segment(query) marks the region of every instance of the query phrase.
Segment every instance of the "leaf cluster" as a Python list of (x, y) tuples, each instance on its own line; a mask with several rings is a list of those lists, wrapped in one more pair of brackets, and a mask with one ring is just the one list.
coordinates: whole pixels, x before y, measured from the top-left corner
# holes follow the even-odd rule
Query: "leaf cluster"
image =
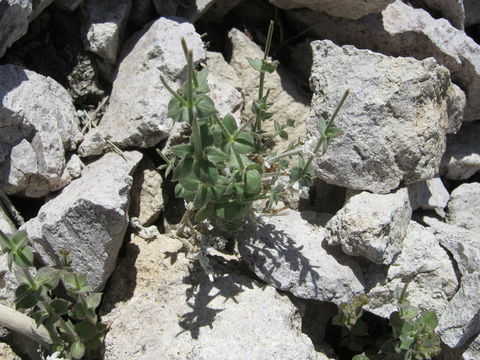
[[(33, 262), (33, 254), (28, 245), (28, 239), (25, 231), (20, 231), (9, 237), (0, 231), (0, 245), (3, 253), (7, 254), (8, 264), (11, 271), (14, 263), (16, 268), (15, 273), (19, 285), (15, 292), (15, 305), (17, 310), (27, 310), (38, 326), (44, 325), (48, 332), (53, 343), (52, 348), (46, 349), (49, 353), (59, 352), (64, 359), (81, 359), (86, 356), (94, 357), (103, 341), (106, 327), (99, 321), (95, 311), (101, 300), (101, 294), (92, 292), (85, 275), (77, 273), (71, 269), (67, 251), (62, 252), (62, 266), (58, 268), (45, 266), (35, 270)], [(66, 296), (58, 297), (54, 295), (62, 286)]]

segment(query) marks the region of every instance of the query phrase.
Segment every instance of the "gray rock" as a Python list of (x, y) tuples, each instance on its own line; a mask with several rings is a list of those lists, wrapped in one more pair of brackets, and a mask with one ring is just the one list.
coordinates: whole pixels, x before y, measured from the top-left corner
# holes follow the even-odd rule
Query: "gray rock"
[(448, 179), (459, 180), (468, 179), (480, 170), (480, 143), (478, 140), (480, 136), (480, 126), (477, 121), (473, 123), (465, 123), (457, 134), (447, 136), (447, 144), (446, 151), (441, 160), (440, 174), (444, 176)]
[(222, 81), (229, 84), (241, 92), (242, 86), (242, 81), (239, 77), (235, 69), (226, 61), (221, 53), (217, 52), (207, 51), (207, 56), (206, 63), (210, 74), (214, 74), (217, 76), (221, 76)]
[(467, 350), (462, 354), (462, 360), (478, 360), (480, 357), (480, 336), (479, 334), (469, 346)]
[(479, 334), (480, 330), (480, 298), (478, 295), (478, 290), (480, 286), (480, 271), (462, 276), (461, 286), (446, 308), (441, 314), (436, 331), (439, 335), (443, 343), (452, 348), (456, 348), (465, 344), (471, 337)]
[(79, 178), (84, 167), (84, 165), (79, 156), (75, 154), (73, 154), (70, 159), (67, 163), (66, 168), (67, 171), (64, 172), (64, 174), (68, 174), (68, 182), (72, 181), (71, 180)]
[(438, 242), (451, 253), (457, 264), (459, 270), (462, 275), (466, 275), (470, 273), (480, 272), (480, 245), (478, 233), (453, 225), (447, 224), (433, 218), (426, 217), (422, 220), (431, 228), (429, 228), (434, 234)]
[(83, 1), (84, 0), (54, 0), (55, 5), (62, 9), (70, 11), (74, 11)]
[(15, 354), (9, 345), (5, 343), (1, 342), (0, 343), (0, 360), (21, 360), (21, 358)]
[(98, 127), (102, 134), (121, 147), (151, 147), (167, 137), (172, 127), (173, 121), (167, 117), (167, 108), (171, 95), (159, 80), (161, 74), (173, 88), (179, 87), (182, 76), (186, 67), (186, 62), (180, 41), (181, 36), (185, 38), (188, 46), (193, 52), (194, 59), (196, 63), (205, 59), (205, 52), (203, 48), (203, 43), (191, 24), (178, 22), (164, 18), (160, 18), (149, 25), (144, 33), (140, 33), (130, 40), (131, 49), (120, 63), (110, 99), (110, 103)]
[(105, 140), (97, 128), (93, 128), (85, 136), (83, 141), (80, 145), (78, 149), (78, 153), (83, 157), (96, 156), (102, 154), (107, 144)]
[(443, 184), (442, 180), (438, 177), (435, 178), (412, 184), (408, 187), (408, 192), (412, 209), (415, 210), (419, 208), (426, 209), (434, 209), (442, 213), (450, 198), (450, 195)]
[(480, 234), (480, 183), (476, 183), (466, 183), (459, 186), (452, 192), (450, 200), (448, 204), (447, 222), (467, 229)]
[(290, 292), (300, 298), (332, 302), (338, 304), (351, 301), (354, 297), (364, 292), (361, 270), (355, 261), (336, 249), (328, 249), (323, 246), (325, 235), (325, 230), (311, 225), (303, 219), (301, 214), (292, 210), (286, 210), (279, 215), (264, 219), (264, 224), (250, 224), (239, 236), (239, 251), (250, 269), (261, 279), (281, 290)]
[(0, 187), (8, 194), (21, 194), (28, 197), (41, 197), (46, 195), (50, 192), (58, 190), (68, 184), (68, 176), (64, 172), (66, 168), (65, 151), (74, 150), (77, 143), (83, 138), (78, 128), (79, 124), (71, 98), (65, 89), (52, 79), (14, 65), (2, 65), (0, 69), (0, 93), (4, 94), (0, 107), (0, 126), (2, 130), (0, 134)]
[(422, 311), (434, 310), (437, 314), (441, 314), (456, 291), (458, 283), (454, 268), (447, 253), (439, 244), (432, 232), (428, 229), (415, 222), (411, 221), (403, 242), (403, 250), (385, 272), (376, 265), (366, 269), (365, 278), (371, 288), (368, 293), (370, 302), (367, 308), (370, 312), (387, 319), (392, 312), (396, 310), (396, 300), (394, 295), (395, 289), (402, 288), (408, 282), (409, 301)]
[[(279, 66), (276, 73), (270, 74), (266, 74), (264, 90), (270, 89), (270, 94), (268, 100), (273, 104), (269, 111), (275, 113), (272, 118), (263, 122), (262, 128), (270, 134), (274, 131), (274, 120), (281, 124), (285, 124), (288, 119), (295, 119), (295, 128), (288, 128), (289, 136), (292, 140), (300, 137), (304, 137), (306, 133), (305, 120), (308, 115), (308, 98), (300, 89), (295, 78), (283, 67)], [(255, 117), (251, 110), (252, 102), (258, 97), (259, 73), (249, 65), (246, 57), (255, 58), (263, 58), (263, 52), (260, 47), (251, 40), (243, 33), (237, 29), (233, 29), (229, 32), (228, 36), (232, 45), (232, 55), (230, 63), (236, 71), (242, 82), (242, 87), (245, 99), (245, 107), (242, 115), (249, 120)], [(289, 142), (279, 140), (278, 143), (279, 148), (286, 148)]]
[(191, 359), (206, 360), (289, 359), (328, 360), (326, 356), (315, 352), (311, 340), (302, 333), (299, 312), (286, 296), (278, 294), (273, 287), (263, 285), (235, 271), (225, 273), (216, 268), (216, 279), (211, 283), (198, 266), (193, 266), (182, 250), (182, 242), (162, 236), (154, 241), (148, 243), (135, 236), (127, 246), (126, 256), (120, 264), (112, 278), (112, 285), (104, 296), (103, 319), (112, 323), (105, 340), (105, 360), (137, 359), (142, 360)]
[(354, 256), (362, 256), (375, 263), (389, 265), (402, 250), (402, 243), (407, 231), (412, 212), (407, 191), (405, 188), (391, 194), (382, 195), (363, 192), (350, 198), (344, 207), (327, 223), (326, 228), (328, 232), (327, 238), (329, 245), (340, 245), (346, 254)]
[(274, 5), (284, 9), (305, 8), (309, 8), (317, 12), (324, 12), (332, 16), (345, 17), (343, 18), (357, 19), (371, 13), (379, 13), (389, 4), (395, 0), (374, 0), (368, 1), (346, 0), (268, 0)]
[(188, 19), (193, 23), (194, 23), (204, 16), (209, 10), (211, 8), (219, 1), (217, 0), (194, 0), (189, 6), (185, 7), (180, 7), (176, 15), (184, 17)]
[(7, 48), (8, 48), (17, 40), (27, 33), (28, 25), (28, 19), (32, 11), (32, 4), (31, 0), (4, 0), (0, 5), (0, 58), (4, 55)]
[(310, 115), (307, 124), (315, 138), (318, 133), (318, 121), (320, 117), (329, 118), (346, 90), (352, 91), (336, 119), (336, 125), (347, 133), (332, 141), (328, 150), (317, 162), (319, 177), (329, 183), (357, 190), (366, 190), (377, 193), (387, 193), (398, 187), (401, 182), (409, 184), (434, 177), (437, 173), (445, 146), (445, 135), (449, 125), (448, 101), (448, 89), (452, 86), (448, 70), (431, 58), (421, 61), (410, 58), (395, 58), (349, 46), (338, 47), (329, 40), (312, 42), (314, 58), (310, 82), (314, 92)]
[(81, 178), (75, 180), (56, 197), (41, 207), (37, 216), (29, 221), (22, 227), (27, 233), (35, 250), (43, 261), (48, 264), (58, 264), (60, 259), (59, 250), (64, 248), (70, 250), (73, 268), (77, 271), (86, 275), (89, 284), (97, 291), (102, 289), (106, 281), (114, 269), (119, 250), (128, 224), (128, 216), (129, 194), (132, 183), (132, 174), (142, 155), (138, 152), (124, 152), (126, 160), (114, 153), (106, 154), (100, 159), (88, 165), (84, 170)]
[(465, 11), (465, 26), (471, 26), (480, 23), (480, 3), (476, 0), (463, 0)]
[(462, 30), (464, 29), (465, 17), (464, 0), (414, 0), (412, 4), (420, 5), (424, 4), (431, 10), (440, 14), (444, 18), (448, 20), (454, 26), (458, 29)]
[(411, 56), (421, 60), (432, 56), (442, 65), (446, 66), (450, 71), (453, 81), (465, 91), (467, 96), (467, 103), (465, 111), (465, 121), (470, 121), (480, 118), (480, 104), (477, 100), (480, 96), (480, 46), (464, 32), (455, 28), (445, 19), (434, 19), (424, 9), (414, 9), (398, 0), (383, 10), (381, 16), (369, 15), (358, 20), (351, 20), (332, 17), (327, 15), (306, 10), (292, 10), (289, 15), (292, 23), (299, 22), (301, 29), (312, 25), (311, 35), (319, 39), (329, 39), (340, 45), (351, 44), (359, 48), (370, 49), (387, 55), (400, 56)]
[(110, 64), (116, 65), (117, 55), (120, 48), (132, 5), (132, 0), (86, 0), (82, 5), (82, 36), (85, 49), (98, 55)]

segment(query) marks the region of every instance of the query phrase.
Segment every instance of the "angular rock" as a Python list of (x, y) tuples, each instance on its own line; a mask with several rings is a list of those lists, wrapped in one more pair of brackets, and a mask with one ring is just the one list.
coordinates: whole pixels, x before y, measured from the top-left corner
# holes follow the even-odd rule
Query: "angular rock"
[(55, 5), (62, 9), (70, 11), (74, 11), (83, 1), (84, 0), (54, 0)]
[(42, 206), (36, 217), (30, 220), (22, 227), (27, 233), (35, 250), (43, 262), (51, 265), (56, 264), (60, 261), (59, 250), (64, 249), (70, 250), (73, 269), (86, 275), (89, 284), (97, 291), (102, 289), (106, 281), (114, 269), (119, 250), (122, 244), (128, 222), (129, 193), (132, 183), (132, 174), (142, 155), (136, 151), (124, 153), (126, 160), (114, 153), (108, 153), (98, 160), (90, 164), (83, 170), (82, 177), (74, 181), (57, 196)]
[(446, 151), (442, 158), (440, 172), (444, 176), (448, 179), (459, 180), (468, 179), (480, 170), (480, 143), (478, 140), (480, 136), (480, 126), (477, 121), (473, 123), (464, 123), (457, 135), (449, 135), (447, 138), (447, 144)]
[(101, 155), (107, 144), (105, 140), (99, 131), (95, 128), (90, 130), (85, 136), (83, 142), (79, 145), (78, 152), (82, 157), (87, 157), (92, 156)]
[(98, 55), (111, 65), (116, 65), (117, 56), (123, 37), (129, 16), (132, 4), (132, 0), (86, 0), (82, 5), (82, 12), (83, 16), (82, 23), (82, 35), (85, 49)]
[(378, 316), (386, 318), (397, 308), (394, 293), (396, 289), (401, 288), (408, 282), (409, 301), (423, 312), (433, 310), (439, 315), (448, 306), (448, 302), (456, 292), (458, 283), (454, 268), (447, 253), (439, 244), (432, 232), (428, 229), (411, 220), (403, 243), (403, 250), (389, 267), (382, 274), (382, 269), (375, 265), (366, 270), (365, 277), (369, 284), (370, 289), (368, 293), (370, 300), (367, 309)]
[(337, 126), (347, 133), (333, 140), (326, 154), (317, 160), (318, 171), (317, 176), (329, 183), (357, 190), (366, 190), (377, 193), (387, 193), (399, 186), (402, 181), (406, 185), (434, 177), (437, 173), (445, 146), (445, 136), (449, 124), (448, 89), (452, 86), (448, 70), (431, 58), (421, 61), (410, 58), (395, 58), (349, 46), (338, 47), (329, 40), (312, 42), (314, 59), (310, 81), (314, 92), (310, 115), (307, 124), (314, 136), (318, 136), (318, 121), (320, 117), (329, 118), (346, 90), (350, 88), (350, 94), (335, 121)]
[(466, 92), (467, 100), (464, 119), (470, 121), (480, 118), (480, 104), (477, 100), (480, 96), (480, 45), (462, 31), (455, 28), (445, 19), (435, 19), (423, 9), (414, 9), (398, 0), (385, 8), (381, 16), (369, 15), (357, 20), (352, 20), (337, 18), (307, 10), (292, 10), (289, 15), (292, 23), (299, 22), (302, 29), (313, 24), (311, 32), (317, 39), (329, 39), (340, 45), (351, 44), (359, 48), (368, 49), (388, 55), (397, 56), (414, 57), (421, 60), (432, 57), (450, 70), (452, 80)]
[(476, 0), (463, 0), (465, 11), (465, 25), (466, 27), (475, 25), (480, 23), (480, 3)]
[(466, 183), (459, 186), (452, 192), (450, 200), (448, 204), (447, 222), (467, 229), (480, 234), (480, 183)]
[(182, 250), (182, 242), (163, 236), (149, 243), (135, 236), (127, 246), (126, 256), (115, 272), (110, 289), (104, 296), (104, 320), (112, 322), (105, 340), (105, 360), (136, 359), (140, 360), (187, 359), (229, 360), (238, 359), (273, 359), (286, 360), (294, 359), (327, 360), (326, 356), (315, 352), (310, 339), (301, 332), (301, 320), (297, 310), (286, 296), (279, 295), (273, 287), (262, 285), (246, 276), (233, 271), (225, 273), (214, 267), (217, 273), (214, 281), (210, 282), (197, 264), (191, 265)]
[(262, 280), (281, 290), (290, 292), (300, 298), (332, 302), (338, 304), (351, 301), (355, 297), (364, 291), (361, 269), (355, 261), (336, 249), (325, 249), (323, 243), (326, 235), (324, 229), (315, 227), (303, 219), (301, 214), (292, 210), (286, 210), (279, 215), (264, 219), (264, 224), (250, 224), (239, 236), (239, 251), (250, 269)]
[(478, 360), (480, 357), (480, 335), (475, 338), (475, 339), (470, 345), (466, 351), (462, 354), (462, 360)]
[(363, 192), (350, 198), (344, 207), (327, 223), (326, 228), (328, 232), (327, 238), (329, 245), (340, 245), (346, 254), (354, 256), (362, 256), (375, 263), (389, 265), (402, 250), (402, 242), (406, 234), (412, 212), (409, 201), (407, 190), (404, 188), (394, 193), (382, 195)]
[(27, 33), (28, 25), (28, 19), (32, 11), (32, 4), (31, 0), (4, 0), (0, 5), (0, 58), (4, 55), (7, 48), (8, 48), (17, 40)]
[(448, 20), (452, 25), (458, 29), (462, 30), (464, 29), (465, 17), (464, 0), (414, 0), (412, 4), (419, 5), (425, 5), (431, 10), (440, 14), (444, 18)]
[(473, 336), (479, 335), (480, 329), (480, 298), (478, 295), (478, 290), (480, 287), (480, 271), (462, 276), (461, 287), (441, 314), (436, 331), (439, 335), (443, 343), (452, 348), (456, 348), (461, 346)]
[(242, 86), (242, 81), (239, 77), (235, 69), (224, 59), (223, 55), (219, 52), (207, 51), (207, 56), (206, 63), (209, 70), (209, 74), (213, 74), (217, 76), (221, 76), (222, 81), (229, 84), (241, 92)]
[(240, 122), (241, 110), (243, 108), (244, 102), (242, 94), (234, 87), (226, 81), (224, 79), (222, 75), (213, 68), (209, 73), (207, 80), (210, 90), (209, 96), (214, 102), (219, 116), (223, 117), (228, 114), (232, 114)]
[(408, 193), (412, 210), (415, 210), (419, 208), (426, 209), (436, 209), (442, 213), (450, 198), (450, 195), (443, 184), (442, 180), (438, 177), (427, 180), (423, 182), (416, 182), (408, 187)]
[[(273, 119), (281, 124), (285, 124), (287, 120), (291, 119), (295, 120), (295, 128), (288, 128), (289, 138), (294, 140), (305, 136), (306, 131), (305, 126), (305, 120), (308, 114), (308, 98), (300, 89), (295, 78), (283, 67), (279, 66), (276, 73), (270, 74), (266, 74), (264, 90), (270, 89), (270, 94), (268, 100), (273, 104), (269, 111), (275, 113), (272, 118), (263, 122), (263, 130), (271, 133), (274, 129)], [(228, 35), (232, 45), (232, 55), (230, 63), (236, 71), (242, 82), (242, 87), (245, 99), (245, 107), (242, 115), (250, 120), (254, 116), (251, 110), (252, 103), (258, 96), (259, 73), (249, 65), (246, 57), (255, 58), (263, 58), (263, 50), (251, 40), (243, 33), (236, 29), (232, 29)], [(284, 148), (287, 146), (288, 142), (279, 140), (279, 147)]]
[(21, 360), (21, 358), (14, 353), (10, 346), (5, 343), (1, 342), (0, 343), (0, 360)]
[(346, 0), (268, 0), (274, 5), (283, 9), (308, 8), (317, 12), (323, 12), (333, 16), (335, 16), (352, 19), (357, 19), (371, 13), (379, 13), (389, 4), (396, 0), (373, 0), (368, 1)]
[(84, 167), (84, 165), (79, 156), (75, 154), (73, 154), (70, 159), (67, 163), (66, 168), (66, 172), (65, 170), (64, 175), (67, 175), (67, 180), (69, 184), (73, 179), (78, 179), (81, 175), (82, 170)]
[(59, 189), (68, 184), (68, 177), (64, 173), (66, 166), (65, 151), (74, 150), (82, 137), (78, 128), (79, 124), (71, 98), (65, 89), (52, 79), (14, 65), (2, 65), (0, 69), (0, 93), (4, 94), (0, 106), (0, 166), (0, 187), (8, 194), (19, 194), (29, 197), (41, 197)]
[(188, 46), (193, 52), (195, 62), (203, 61), (206, 57), (202, 41), (191, 24), (178, 22), (164, 18), (160, 18), (149, 25), (145, 31), (137, 34), (129, 41), (132, 48), (120, 63), (113, 87), (109, 105), (99, 125), (99, 129), (103, 135), (119, 146), (124, 147), (151, 147), (167, 137), (173, 123), (172, 119), (167, 118), (167, 108), (171, 95), (160, 81), (161, 74), (174, 89), (180, 86), (180, 80), (186, 68), (186, 62), (180, 41), (181, 36), (185, 38)]

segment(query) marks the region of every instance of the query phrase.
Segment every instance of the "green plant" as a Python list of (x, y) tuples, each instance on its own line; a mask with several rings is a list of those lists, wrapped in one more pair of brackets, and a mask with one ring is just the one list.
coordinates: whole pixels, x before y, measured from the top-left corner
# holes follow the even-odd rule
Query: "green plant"
[[(164, 78), (160, 78), (163, 84), (173, 96), (168, 106), (168, 116), (179, 122), (188, 122), (191, 128), (190, 142), (169, 148), (174, 157), (169, 157), (158, 150), (165, 162), (166, 177), (172, 172), (172, 180), (178, 182), (175, 189), (176, 196), (184, 199), (190, 204), (197, 223), (208, 219), (213, 226), (228, 230), (238, 230), (256, 200), (266, 200), (266, 207), (270, 208), (279, 200), (282, 193), (290, 189), (306, 189), (312, 184), (313, 171), (312, 160), (325, 151), (330, 140), (342, 134), (341, 130), (333, 126), (333, 122), (348, 93), (343, 96), (336, 110), (328, 122), (320, 118), (320, 137), (312, 144), (305, 144), (300, 140), (291, 143), (286, 151), (277, 154), (270, 149), (273, 138), (267, 138), (262, 130), (262, 122), (272, 117), (274, 113), (268, 112), (271, 105), (268, 101), (269, 91), (264, 91), (265, 74), (274, 72), (278, 65), (278, 61), (271, 61), (268, 56), (273, 34), (273, 21), (269, 28), (266, 47), (263, 59), (248, 59), (249, 64), (260, 73), (258, 96), (251, 107), (256, 118), (239, 126), (232, 115), (220, 118), (213, 102), (208, 95), (209, 89), (207, 83), (208, 68), (204, 67), (199, 72), (194, 69), (192, 52), (188, 49), (185, 40), (181, 41), (187, 62), (186, 81), (178, 91), (174, 91)], [(285, 129), (295, 124), (291, 120), (284, 124), (275, 123), (276, 135), (286, 139), (288, 135)], [(297, 164), (288, 171), (289, 161), (294, 156), (298, 156)]]
[(369, 300), (365, 295), (355, 298), (351, 303), (341, 304), (337, 315), (332, 319), (332, 323), (342, 327), (342, 339), (339, 346), (345, 346), (356, 354), (351, 360), (373, 360), (381, 359), (396, 360), (429, 359), (440, 352), (440, 340), (434, 331), (438, 323), (437, 315), (432, 311), (419, 313), (417, 308), (413, 307), (407, 299), (407, 283), (402, 289), (397, 289), (395, 293), (398, 310), (392, 313), (389, 320), (391, 331), (373, 341), (368, 337), (371, 330), (362, 318), (363, 311), (362, 307), (368, 304)]
[[(62, 358), (69, 359), (96, 358), (96, 353), (103, 341), (106, 326), (99, 321), (95, 311), (101, 300), (101, 293), (92, 293), (85, 276), (72, 270), (67, 251), (61, 251), (62, 265), (58, 268), (45, 266), (36, 270), (33, 265), (34, 259), (32, 251), (28, 245), (28, 239), (24, 231), (20, 231), (10, 237), (0, 231), (0, 245), (3, 253), (7, 255), (9, 270), (15, 265), (15, 274), (19, 284), (15, 292), (15, 305), (17, 310), (27, 311), (30, 316), (34, 319), (38, 327), (43, 326), (48, 333), (49, 339), (45, 351), (50, 354), (55, 353)], [(63, 297), (58, 297), (54, 295), (63, 291), (67, 294)], [(63, 284), (63, 290), (59, 285)]]

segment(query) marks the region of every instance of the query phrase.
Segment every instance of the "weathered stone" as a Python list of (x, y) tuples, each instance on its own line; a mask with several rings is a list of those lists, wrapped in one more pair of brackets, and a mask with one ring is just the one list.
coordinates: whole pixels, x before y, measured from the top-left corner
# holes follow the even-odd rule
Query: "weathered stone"
[(151, 147), (167, 137), (173, 123), (172, 119), (167, 117), (167, 106), (172, 96), (159, 80), (161, 75), (174, 88), (178, 87), (186, 66), (186, 62), (180, 41), (181, 36), (185, 38), (188, 47), (193, 51), (194, 61), (198, 62), (205, 59), (205, 52), (203, 48), (203, 43), (191, 24), (178, 22), (164, 18), (160, 18), (149, 25), (145, 32), (136, 34), (130, 41), (131, 50), (121, 61), (113, 87), (109, 105), (99, 125), (99, 129), (103, 135), (121, 147)]
[(478, 360), (480, 357), (480, 336), (479, 334), (469, 346), (467, 350), (462, 354), (462, 360)]
[(423, 9), (414, 9), (398, 0), (385, 8), (381, 15), (369, 15), (358, 20), (352, 20), (337, 18), (307, 10), (292, 10), (289, 15), (292, 23), (300, 22), (299, 28), (303, 29), (307, 26), (313, 25), (310, 33), (318, 39), (329, 39), (339, 45), (351, 44), (359, 48), (368, 49), (388, 55), (397, 56), (414, 57), (418, 59), (433, 57), (441, 64), (450, 70), (452, 80), (466, 92), (467, 100), (465, 111), (465, 121), (471, 121), (480, 118), (480, 104), (477, 100), (480, 96), (480, 45), (462, 31), (455, 28), (445, 19), (435, 19)]
[(79, 156), (75, 154), (74, 154), (69, 158), (71, 159), (67, 162), (65, 174), (67, 174), (68, 178), (67, 179), (69, 184), (73, 179), (75, 179), (79, 178), (84, 167), (84, 165)]
[(417, 5), (424, 5), (430, 10), (436, 12), (444, 18), (448, 20), (452, 25), (458, 29), (462, 30), (464, 29), (465, 17), (464, 0), (414, 0), (410, 3)]
[(229, 84), (241, 92), (242, 86), (242, 81), (239, 77), (235, 69), (226, 61), (221, 53), (217, 52), (207, 51), (207, 56), (206, 63), (210, 74), (214, 74), (217, 76), (221, 76), (222, 81)]
[(408, 187), (408, 193), (412, 210), (415, 210), (419, 208), (426, 209), (434, 209), (439, 211), (442, 213), (450, 198), (450, 195), (443, 184), (442, 180), (438, 177), (435, 178), (412, 184)]
[(232, 114), (240, 122), (241, 112), (244, 103), (242, 94), (234, 87), (223, 79), (222, 73), (217, 72), (214, 68), (208, 75), (207, 80), (210, 90), (209, 96), (214, 102), (219, 116), (223, 117), (228, 114)]
[(138, 152), (124, 152), (126, 160), (114, 153), (106, 154), (100, 159), (90, 164), (83, 170), (82, 177), (74, 181), (57, 196), (41, 207), (37, 216), (29, 221), (22, 227), (27, 233), (35, 250), (43, 261), (48, 264), (56, 264), (60, 261), (59, 250), (64, 249), (70, 250), (73, 269), (87, 276), (88, 283), (97, 291), (102, 289), (106, 281), (114, 269), (119, 250), (128, 224), (128, 216), (129, 194), (132, 183), (132, 174), (142, 155)]
[(434, 310), (437, 314), (441, 314), (456, 291), (458, 284), (454, 268), (447, 253), (439, 244), (432, 232), (428, 229), (415, 222), (411, 221), (403, 242), (403, 250), (389, 267), (382, 274), (382, 269), (375, 265), (366, 270), (365, 278), (371, 288), (368, 293), (371, 302), (367, 307), (369, 311), (379, 316), (386, 318), (397, 308), (394, 293), (396, 289), (401, 288), (408, 282), (409, 301), (422, 311)]
[(441, 316), (436, 331), (441, 338), (442, 342), (452, 348), (456, 348), (464, 345), (466, 341), (480, 333), (480, 298), (478, 295), (478, 290), (480, 287), (480, 272), (463, 275), (460, 288), (443, 312), (440, 312)]
[(0, 69), (0, 93), (5, 94), (1, 100), (0, 111), (0, 165), (0, 186), (7, 194), (21, 194), (28, 197), (41, 197), (59, 189), (68, 184), (68, 177), (63, 174), (66, 169), (65, 151), (75, 149), (82, 136), (78, 128), (79, 124), (71, 98), (65, 89), (52, 79), (14, 65), (2, 65)]
[(89, 131), (85, 136), (83, 141), (80, 145), (78, 149), (78, 153), (83, 157), (101, 155), (106, 146), (106, 141), (98, 130), (98, 129), (94, 128)]
[[(271, 134), (274, 130), (274, 120), (281, 124), (285, 124), (287, 120), (291, 119), (295, 120), (295, 128), (288, 128), (289, 137), (292, 139), (297, 139), (305, 136), (306, 132), (305, 125), (305, 119), (308, 114), (308, 98), (300, 89), (294, 77), (284, 68), (280, 64), (276, 73), (266, 74), (265, 79), (264, 91), (270, 90), (270, 94), (268, 100), (274, 105), (268, 110), (276, 115), (270, 119), (263, 122), (263, 129)], [(251, 108), (253, 100), (258, 97), (259, 73), (251, 67), (246, 58), (263, 58), (263, 50), (251, 40), (243, 33), (236, 29), (232, 29), (228, 35), (232, 45), (232, 55), (230, 63), (236, 71), (242, 82), (242, 87), (245, 98), (245, 107), (243, 112), (243, 116), (249, 119), (255, 118)], [(278, 140), (279, 148), (285, 148), (289, 142)]]
[(466, 183), (459, 186), (453, 190), (448, 206), (447, 222), (473, 231), (474, 232), (480, 233), (480, 183)]
[(139, 219), (140, 223), (144, 226), (148, 226), (154, 223), (158, 218), (164, 206), (164, 201), (162, 191), (162, 187), (163, 181), (162, 177), (151, 160), (146, 157), (137, 170), (132, 189), (132, 193), (131, 216)]
[(62, 9), (70, 11), (74, 11), (83, 1), (84, 0), (54, 0), (55, 5)]
[(480, 170), (480, 143), (478, 140), (480, 137), (480, 126), (477, 121), (473, 123), (465, 123), (457, 134), (447, 136), (447, 144), (446, 151), (442, 158), (440, 172), (444, 176), (449, 179), (457, 180), (468, 179)]
[(406, 234), (412, 212), (409, 201), (407, 190), (404, 188), (394, 193), (382, 195), (363, 192), (350, 198), (346, 205), (325, 225), (328, 231), (327, 240), (330, 245), (340, 245), (346, 254), (356, 256), (362, 256), (375, 263), (389, 265), (402, 250), (402, 242)]
[(0, 343), (0, 360), (21, 360), (21, 358), (15, 354), (9, 345), (5, 343), (1, 342)]
[(28, 25), (28, 19), (32, 11), (32, 4), (30, 0), (4, 0), (0, 5), (0, 58), (4, 55), (7, 48), (8, 48), (17, 40), (27, 33)]
[(324, 12), (330, 15), (352, 19), (357, 19), (362, 17), (371, 13), (379, 13), (389, 4), (395, 0), (374, 0), (368, 1), (346, 0), (268, 0), (274, 5), (284, 9), (305, 8), (309, 8), (317, 12)]
[(332, 302), (336, 304), (349, 301), (364, 291), (363, 280), (360, 268), (355, 261), (336, 249), (325, 248), (323, 244), (326, 235), (324, 229), (308, 224), (302, 217), (301, 213), (286, 209), (281, 215), (263, 219), (265, 224), (248, 224), (247, 228), (239, 235), (239, 249), (243, 258), (251, 270), (261, 279), (281, 290), (288, 291), (300, 298)]
[(470, 26), (475, 25), (480, 23), (480, 3), (476, 0), (463, 0), (465, 11), (465, 26)]
[(82, 22), (82, 34), (83, 40), (86, 50), (90, 51), (98, 55), (112, 65), (116, 64), (117, 57), (131, 10), (132, 0), (87, 0), (81, 5), (83, 17)]
[(301, 320), (297, 310), (286, 296), (279, 295), (271, 286), (262, 285), (250, 278), (233, 271), (225, 273), (214, 266), (216, 273), (215, 281), (211, 282), (198, 266), (186, 258), (180, 241), (163, 236), (149, 243), (135, 236), (127, 246), (126, 256), (120, 263), (112, 278), (112, 285), (104, 297), (104, 320), (111, 322), (105, 341), (105, 360), (136, 359), (140, 360), (193, 359), (226, 360), (235, 359), (272, 359), (287, 360), (293, 359), (328, 360), (326, 356), (315, 352), (310, 339), (301, 332)]
[(333, 140), (326, 154), (316, 161), (319, 177), (329, 183), (357, 190), (366, 190), (377, 193), (387, 193), (398, 187), (401, 182), (409, 184), (436, 176), (445, 147), (445, 134), (448, 128), (448, 90), (451, 84), (448, 70), (431, 58), (421, 61), (410, 58), (394, 58), (349, 46), (338, 47), (329, 40), (312, 42), (314, 61), (310, 80), (314, 93), (308, 125), (314, 136), (318, 136), (318, 121), (320, 117), (329, 118), (346, 90), (350, 88), (350, 94), (335, 121), (337, 126), (344, 130), (347, 134)]

